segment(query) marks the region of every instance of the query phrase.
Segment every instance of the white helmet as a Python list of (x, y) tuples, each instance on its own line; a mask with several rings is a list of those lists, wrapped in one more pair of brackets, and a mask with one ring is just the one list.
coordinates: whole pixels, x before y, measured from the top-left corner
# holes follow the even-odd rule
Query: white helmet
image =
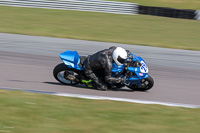
[(123, 65), (125, 61), (127, 58), (127, 51), (124, 49), (120, 47), (117, 47), (114, 51), (112, 57), (113, 55), (113, 59), (118, 66), (119, 66)]

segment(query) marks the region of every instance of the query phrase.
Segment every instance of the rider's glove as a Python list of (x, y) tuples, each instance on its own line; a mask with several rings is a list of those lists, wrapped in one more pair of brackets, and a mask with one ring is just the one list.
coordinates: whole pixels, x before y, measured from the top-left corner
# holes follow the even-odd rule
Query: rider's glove
[(128, 54), (128, 57), (126, 61), (127, 64), (128, 62), (128, 64), (132, 62), (134, 57), (130, 54), (129, 56)]
[(133, 59), (134, 58), (130, 53), (129, 58)]

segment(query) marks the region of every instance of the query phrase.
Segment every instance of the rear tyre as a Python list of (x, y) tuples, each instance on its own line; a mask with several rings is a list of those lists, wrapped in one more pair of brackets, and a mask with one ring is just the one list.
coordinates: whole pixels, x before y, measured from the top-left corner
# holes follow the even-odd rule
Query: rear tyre
[(135, 91), (145, 91), (149, 90), (153, 87), (154, 83), (154, 81), (152, 77), (151, 76), (147, 77), (146, 79), (144, 79), (142, 87), (138, 87), (138, 86), (134, 84), (135, 85), (131, 85), (127, 86), (129, 88)]
[[(71, 68), (67, 67), (64, 63), (60, 63), (62, 64), (58, 64), (54, 69), (53, 72), (54, 78), (58, 81), (63, 84), (70, 85), (74, 85), (79, 83), (80, 82), (76, 79), (72, 79), (75, 78), (76, 78), (79, 72), (78, 70)], [(70, 79), (68, 78), (66, 77), (70, 77)]]

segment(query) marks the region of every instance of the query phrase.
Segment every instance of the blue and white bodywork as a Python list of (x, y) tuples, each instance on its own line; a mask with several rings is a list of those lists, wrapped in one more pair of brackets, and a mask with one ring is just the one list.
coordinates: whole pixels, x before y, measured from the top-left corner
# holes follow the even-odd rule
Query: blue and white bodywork
[[(130, 75), (132, 76), (127, 76), (126, 83), (123, 85), (132, 89), (137, 88), (141, 88), (139, 87), (144, 86), (144, 83), (146, 79), (150, 80), (151, 83), (152, 81), (150, 88), (143, 89), (146, 90), (150, 89), (153, 85), (153, 80), (149, 74), (148, 75), (149, 70), (147, 66), (145, 61), (142, 58), (131, 53), (131, 54), (133, 58), (126, 60), (131, 60), (131, 62), (134, 62), (138, 65), (127, 66), (126, 69), (129, 69), (125, 71)], [(75, 70), (82, 71), (85, 69), (80, 64), (81, 61), (80, 56), (77, 51), (72, 51), (68, 50), (63, 53), (60, 54), (60, 57), (64, 63), (68, 68), (71, 68)], [(125, 68), (125, 64), (121, 65), (123, 66), (118, 66), (114, 63), (113, 62), (112, 75), (114, 77), (122, 77), (126, 74), (124, 72)]]
[(84, 70), (83, 69), (79, 64), (80, 64), (80, 58), (78, 57), (80, 57), (77, 51), (68, 51), (70, 50), (66, 51), (65, 52), (60, 54), (60, 57), (66, 66), (68, 66), (68, 67), (80, 70)]
[[(126, 81), (126, 84), (138, 84), (140, 87), (142, 82), (140, 81), (143, 79), (145, 79), (149, 77), (148, 71), (149, 71), (145, 61), (142, 58), (131, 53), (131, 55), (135, 58), (131, 59), (135, 62), (139, 62), (140, 64), (140, 66), (136, 67), (128, 67), (128, 71), (134, 73), (135, 73), (132, 77), (128, 77)], [(113, 70), (112, 68), (113, 75), (114, 77), (118, 75), (120, 72), (124, 70), (124, 65), (120, 66), (117, 66), (114, 62), (113, 66)]]

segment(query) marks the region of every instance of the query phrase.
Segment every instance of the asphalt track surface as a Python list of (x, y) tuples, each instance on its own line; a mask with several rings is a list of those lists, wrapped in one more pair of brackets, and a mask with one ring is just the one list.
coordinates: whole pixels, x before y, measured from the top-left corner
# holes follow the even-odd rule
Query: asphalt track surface
[[(57, 92), (88, 95), (123, 98), (145, 100), (163, 102), (167, 102), (187, 104), (191, 104), (200, 106), (200, 51), (181, 50), (162, 48), (122, 44), (101, 42), (88, 41), (56, 38), (32, 36), (11, 34), (0, 33), (0, 88), (31, 90), (45, 91), (50, 92)], [(108, 48), (111, 46), (120, 46), (130, 50), (131, 52), (144, 58), (149, 68), (149, 74), (154, 78), (155, 84), (153, 88), (146, 92), (132, 91), (125, 87), (117, 91), (110, 90), (108, 91), (100, 91), (93, 89), (86, 88), (82, 86), (68, 86), (58, 83), (54, 78), (52, 74), (53, 68), (58, 64), (62, 62), (59, 57), (59, 54), (67, 50), (76, 50), (81, 55), (86, 55), (94, 53), (102, 49)]]

